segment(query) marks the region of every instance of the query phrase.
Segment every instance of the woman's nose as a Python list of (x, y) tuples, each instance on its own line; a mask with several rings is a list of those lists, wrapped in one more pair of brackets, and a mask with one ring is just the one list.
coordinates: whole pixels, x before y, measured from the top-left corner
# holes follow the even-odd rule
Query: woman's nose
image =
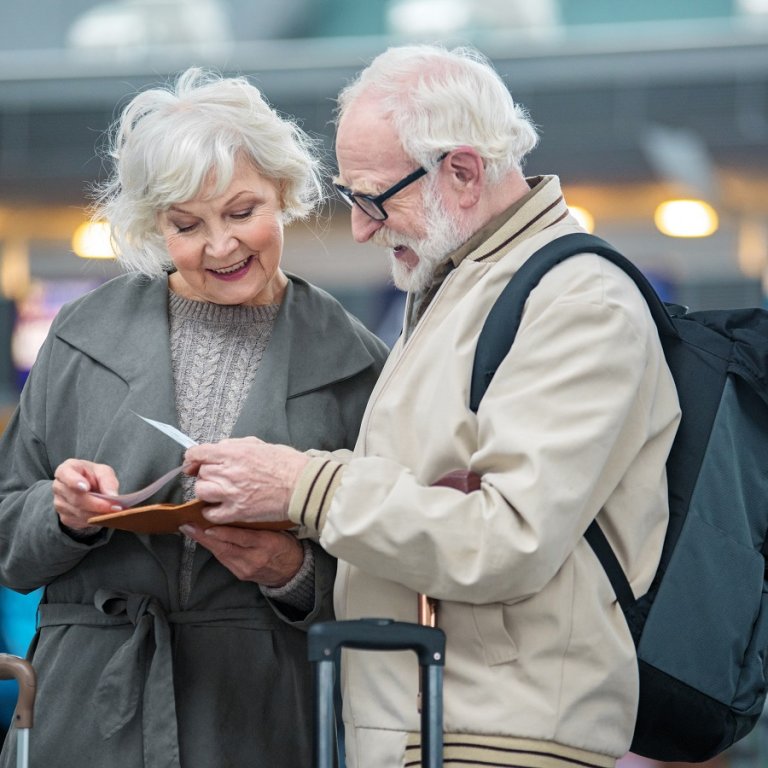
[(221, 230), (217, 232), (210, 232), (207, 238), (206, 247), (209, 254), (215, 258), (222, 258), (231, 254), (238, 246), (238, 241), (231, 232), (225, 230)]
[(356, 242), (362, 243), (366, 242), (383, 226), (383, 222), (374, 220), (355, 205), (351, 210), (351, 228), (353, 237)]

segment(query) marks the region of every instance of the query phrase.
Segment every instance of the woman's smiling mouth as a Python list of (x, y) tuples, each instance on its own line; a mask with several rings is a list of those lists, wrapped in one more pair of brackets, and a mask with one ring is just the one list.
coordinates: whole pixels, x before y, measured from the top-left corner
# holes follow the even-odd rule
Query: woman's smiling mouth
[(246, 272), (255, 256), (248, 256), (247, 258), (231, 266), (219, 269), (207, 268), (209, 269), (205, 270), (217, 278), (226, 280), (231, 279), (236, 279)]

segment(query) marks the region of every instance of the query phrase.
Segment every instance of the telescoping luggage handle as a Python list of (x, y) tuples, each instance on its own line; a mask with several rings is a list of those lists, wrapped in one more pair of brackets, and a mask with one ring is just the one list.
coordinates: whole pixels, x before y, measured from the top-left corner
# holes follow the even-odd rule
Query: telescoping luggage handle
[(0, 679), (6, 680), (14, 679), (18, 682), (19, 690), (18, 699), (14, 717), (14, 723), (17, 733), (17, 768), (27, 768), (29, 757), (29, 732), (33, 724), (33, 714), (36, 691), (36, 673), (31, 664), (25, 660), (11, 654), (0, 654)]
[(407, 622), (397, 622), (390, 619), (368, 618), (355, 620), (320, 622), (310, 626), (308, 633), (308, 658), (315, 666), (315, 680), (317, 695), (315, 714), (315, 764), (317, 768), (333, 765), (334, 734), (333, 695), (335, 667), (342, 647), (364, 650), (412, 650), (417, 654), (421, 677), (421, 724), (422, 742), (421, 747), (422, 767), (439, 768), (442, 764), (443, 740), (443, 671), (445, 656), (445, 636), (442, 630)]

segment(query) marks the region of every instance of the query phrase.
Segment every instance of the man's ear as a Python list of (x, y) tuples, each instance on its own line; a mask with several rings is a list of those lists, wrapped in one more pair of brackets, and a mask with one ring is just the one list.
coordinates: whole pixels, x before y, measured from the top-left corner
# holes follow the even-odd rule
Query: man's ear
[(461, 208), (468, 209), (476, 205), (480, 198), (486, 183), (484, 164), (479, 154), (471, 147), (457, 149), (451, 152), (444, 162), (444, 166), (449, 173), (449, 185), (456, 198), (458, 204)]

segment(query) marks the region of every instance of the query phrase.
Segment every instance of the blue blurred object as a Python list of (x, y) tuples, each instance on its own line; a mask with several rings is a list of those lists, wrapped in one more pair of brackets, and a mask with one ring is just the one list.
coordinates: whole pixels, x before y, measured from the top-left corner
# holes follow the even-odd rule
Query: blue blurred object
[[(36, 622), (36, 611), (42, 595), (42, 589), (25, 595), (0, 587), (0, 652), (9, 653), (24, 657), (35, 632)], [(11, 721), (18, 693), (18, 686), (15, 680), (0, 682), (0, 729), (7, 730)]]

